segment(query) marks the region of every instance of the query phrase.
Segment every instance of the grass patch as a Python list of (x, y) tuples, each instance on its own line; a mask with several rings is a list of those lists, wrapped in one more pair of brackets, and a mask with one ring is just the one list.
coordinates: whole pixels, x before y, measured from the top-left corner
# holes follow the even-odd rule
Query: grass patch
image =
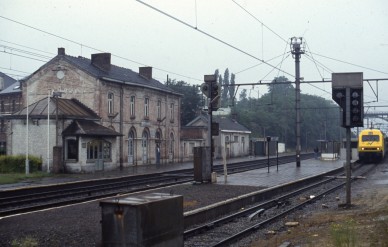
[(21, 239), (16, 239), (12, 241), (11, 246), (14, 247), (35, 247), (39, 246), (38, 242), (35, 238), (28, 236)]
[(330, 228), (330, 235), (334, 246), (339, 247), (355, 247), (358, 240), (357, 241), (356, 222), (352, 219), (351, 219), (344, 221), (346, 222), (332, 224)]
[(8, 184), (22, 182), (27, 180), (30, 181), (35, 179), (39, 179), (45, 177), (52, 176), (52, 175), (45, 172), (33, 172), (35, 173), (31, 173), (28, 175), (21, 173), (12, 173), (0, 174), (0, 184)]

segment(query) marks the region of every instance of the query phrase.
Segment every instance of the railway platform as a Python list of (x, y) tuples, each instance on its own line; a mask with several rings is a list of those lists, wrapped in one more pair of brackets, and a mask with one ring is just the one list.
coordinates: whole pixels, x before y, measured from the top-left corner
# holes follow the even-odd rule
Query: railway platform
[(343, 167), (345, 161), (340, 159), (334, 160), (328, 160), (309, 159), (305, 160), (302, 160), (300, 167), (296, 167), (296, 162), (279, 165), (277, 170), (277, 166), (271, 166), (268, 171), (268, 168), (252, 170), (240, 173), (229, 175), (225, 178), (224, 174), (218, 174), (217, 179), (217, 184), (236, 185), (270, 187), (291, 182), (313, 176)]
[[(223, 173), (217, 173), (217, 184), (222, 185), (241, 185), (250, 186), (269, 187), (316, 175), (338, 168), (343, 167), (344, 160), (330, 160), (309, 159), (301, 161), (300, 167), (297, 167), (295, 162), (279, 165), (278, 167), (271, 162), (271, 166), (269, 170), (267, 168), (248, 171), (241, 173), (229, 175), (225, 178)], [(32, 179), (17, 183), (0, 185), (0, 190), (6, 190), (15, 189), (28, 186), (37, 186), (71, 182), (96, 179), (104, 177), (105, 178), (144, 174), (151, 173), (169, 171), (178, 171), (184, 169), (193, 168), (193, 162), (186, 162), (182, 163), (153, 165), (144, 165), (128, 167), (121, 170), (107, 171), (102, 171), (86, 174), (57, 174), (50, 176), (36, 179)], [(268, 157), (250, 157), (233, 158), (228, 160), (226, 164), (244, 161), (264, 160)], [(223, 160), (214, 160), (212, 165), (223, 165)]]

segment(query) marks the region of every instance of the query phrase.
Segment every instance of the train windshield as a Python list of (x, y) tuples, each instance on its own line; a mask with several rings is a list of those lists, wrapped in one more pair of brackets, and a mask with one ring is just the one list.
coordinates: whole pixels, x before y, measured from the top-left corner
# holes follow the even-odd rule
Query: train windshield
[(378, 142), (379, 140), (379, 136), (377, 135), (363, 135), (362, 137), (362, 141), (365, 142)]

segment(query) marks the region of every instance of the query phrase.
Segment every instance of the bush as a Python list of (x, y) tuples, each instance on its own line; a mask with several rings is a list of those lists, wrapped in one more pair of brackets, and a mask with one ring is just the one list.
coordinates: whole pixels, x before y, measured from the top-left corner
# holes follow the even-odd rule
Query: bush
[[(0, 173), (21, 173), (25, 172), (25, 159), (26, 159), (25, 155), (10, 155), (12, 156), (5, 155), (1, 155), (0, 158)], [(29, 160), (29, 171), (32, 172), (41, 171), (42, 167), (42, 160), (38, 157), (30, 155), (28, 156)]]

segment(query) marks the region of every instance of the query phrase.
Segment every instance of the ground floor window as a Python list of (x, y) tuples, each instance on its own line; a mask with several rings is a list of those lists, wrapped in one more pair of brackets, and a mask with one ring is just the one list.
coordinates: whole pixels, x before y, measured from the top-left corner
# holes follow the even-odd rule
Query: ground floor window
[(103, 140), (94, 140), (87, 143), (87, 159), (90, 160), (102, 159), (107, 160), (111, 159), (111, 143)]
[(0, 155), (6, 155), (6, 142), (0, 142)]
[(67, 149), (66, 154), (67, 159), (71, 159), (78, 160), (78, 141), (75, 139), (68, 139), (67, 142)]

